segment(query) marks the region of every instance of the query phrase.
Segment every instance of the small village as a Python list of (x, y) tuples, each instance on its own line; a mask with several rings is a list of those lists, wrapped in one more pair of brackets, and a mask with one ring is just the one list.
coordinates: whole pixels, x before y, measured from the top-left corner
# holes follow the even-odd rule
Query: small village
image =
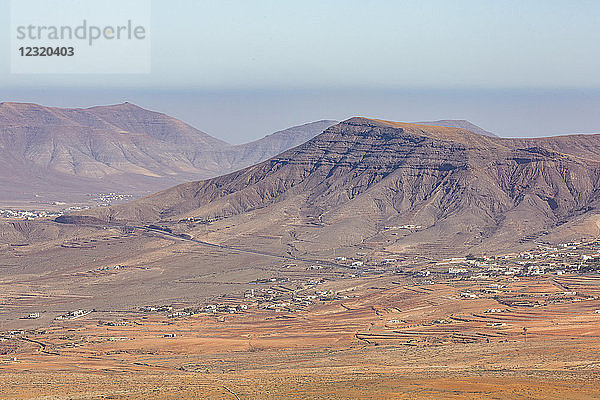
[(73, 205), (66, 207), (67, 203), (63, 201), (37, 202), (39, 209), (22, 209), (0, 208), (0, 219), (25, 220), (48, 219), (52, 219), (69, 213), (88, 209), (92, 207), (105, 207), (133, 200), (134, 196), (132, 194), (114, 193), (90, 193), (85, 195), (89, 200), (80, 205)]
[[(506, 305), (537, 306), (550, 303), (561, 303), (596, 299), (572, 289), (577, 281), (574, 276), (587, 275), (595, 277), (600, 269), (600, 240), (588, 242), (563, 243), (553, 246), (541, 244), (531, 251), (480, 257), (469, 256), (447, 259), (429, 264), (405, 267), (400, 257), (372, 260), (362, 252), (353, 257), (336, 257), (331, 261), (349, 268), (343, 273), (332, 274), (332, 265), (306, 265), (304, 278), (290, 279), (276, 276), (254, 280), (247, 283), (256, 287), (235, 295), (221, 295), (216, 301), (197, 305), (143, 305), (131, 314), (163, 314), (169, 318), (181, 318), (201, 314), (216, 315), (242, 313), (252, 309), (273, 311), (279, 313), (293, 313), (308, 310), (312, 305), (339, 300), (347, 300), (355, 297), (350, 290), (339, 292), (329, 289), (320, 289), (329, 283), (341, 279), (356, 279), (368, 277), (389, 276), (403, 277), (417, 287), (444, 284), (457, 287), (459, 297), (463, 299), (493, 298)], [(550, 277), (564, 288), (561, 292), (526, 294), (502, 297), (508, 285), (532, 277)], [(75, 310), (55, 317), (56, 321), (77, 319), (96, 311)], [(132, 267), (125, 265), (114, 265), (97, 268), (96, 272), (115, 273)], [(27, 319), (36, 319), (40, 317), (41, 310), (23, 316)], [(136, 267), (136, 269), (149, 269), (146, 267)]]
[[(360, 312), (373, 312), (383, 325), (355, 333), (357, 338), (368, 343), (393, 343), (410, 346), (422, 346), (508, 339), (547, 318), (567, 312), (575, 318), (598, 318), (600, 311), (600, 240), (586, 242), (561, 243), (554, 245), (540, 244), (529, 251), (476, 257), (471, 255), (417, 264), (406, 262), (400, 254), (377, 259), (364, 253), (356, 253), (352, 256), (337, 256), (321, 263), (289, 264), (282, 267), (282, 271), (293, 269), (292, 275), (276, 274), (247, 282), (249, 289), (242, 292), (222, 295), (200, 304), (182, 304), (142, 305), (132, 310), (116, 311), (91, 309), (79, 309), (52, 316), (52, 329), (64, 329), (90, 323), (113, 328), (143, 325), (151, 321), (164, 323), (164, 329), (157, 332), (157, 340), (175, 340), (187, 334), (175, 328), (178, 324), (208, 318), (226, 329), (233, 319), (254, 315), (281, 320), (295, 319), (302, 315), (311, 315), (317, 307), (341, 307), (351, 314), (362, 309), (351, 304), (361, 304), (366, 289), (360, 285), (364, 281), (380, 282), (372, 288), (383, 296), (386, 305), (367, 309)], [(441, 303), (443, 298), (447, 304), (461, 304), (461, 314), (444, 314), (434, 308), (429, 319), (411, 317), (413, 311), (430, 302)], [(35, 341), (45, 329), (26, 329), (0, 332), (0, 339), (4, 344)], [(130, 266), (118, 264), (98, 268), (88, 273), (112, 274), (130, 270)], [(22, 316), (22, 320), (38, 320), (47, 314), (47, 310), (32, 310)], [(66, 342), (55, 349), (84, 345), (85, 339), (75, 343)], [(124, 336), (111, 335), (101, 340), (131, 340)]]
[(131, 194), (121, 193), (115, 193), (112, 192), (108, 193), (100, 193), (88, 194), (87, 197), (92, 197), (91, 201), (93, 202), (95, 206), (102, 207), (109, 206), (111, 205), (133, 200), (135, 196)]
[(418, 272), (422, 275), (448, 275), (463, 278), (485, 278), (501, 276), (541, 276), (547, 274), (551, 274), (559, 276), (569, 273), (586, 273), (600, 270), (600, 241), (563, 243), (553, 246), (539, 244), (535, 250), (518, 253), (478, 257), (470, 256), (448, 259), (437, 262)]
[(55, 212), (43, 210), (22, 210), (4, 209), (0, 209), (0, 218), (7, 219), (11, 219), (32, 220), (42, 218), (55, 218), (59, 216), (63, 215), (63, 212)]
[[(540, 244), (536, 250), (515, 254), (507, 254), (477, 258), (470, 256), (443, 260), (425, 268), (403, 269), (395, 259), (389, 258), (377, 261), (367, 261), (365, 256), (349, 257), (335, 257), (334, 262), (347, 264), (351, 270), (343, 275), (343, 279), (383, 275), (402, 276), (410, 280), (416, 285), (433, 285), (441, 283), (457, 287), (459, 299), (493, 298), (503, 305), (534, 307), (542, 305), (575, 302), (598, 299), (596, 295), (586, 295), (570, 289), (574, 281), (573, 275), (588, 274), (595, 276), (600, 268), (600, 243), (595, 241), (588, 243), (566, 243), (551, 247)], [(324, 265), (311, 265), (306, 267), (308, 279), (293, 281), (275, 277), (256, 280), (248, 283), (258, 287), (236, 295), (223, 295), (221, 301), (202, 305), (178, 307), (174, 305), (141, 306), (138, 312), (162, 314), (170, 318), (183, 318), (199, 314), (218, 315), (241, 313), (254, 309), (272, 311), (278, 313), (294, 313), (308, 310), (312, 305), (341, 300), (347, 300), (356, 297), (351, 291), (338, 292), (318, 288), (322, 285), (339, 278), (318, 277), (332, 268)], [(516, 295), (507, 289), (508, 284), (517, 282), (522, 278), (553, 276), (563, 283), (564, 291)], [(78, 313), (74, 312), (61, 317), (67, 319), (78, 318)], [(126, 268), (126, 266), (103, 267), (102, 271)], [(492, 308), (484, 312), (492, 313), (497, 311)], [(459, 289), (470, 286), (469, 290)]]

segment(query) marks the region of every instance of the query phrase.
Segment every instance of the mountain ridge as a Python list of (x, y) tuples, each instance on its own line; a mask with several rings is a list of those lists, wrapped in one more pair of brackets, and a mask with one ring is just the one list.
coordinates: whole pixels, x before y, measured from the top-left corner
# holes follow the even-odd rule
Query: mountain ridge
[[(585, 137), (585, 144), (576, 136), (516, 140), (484, 136), (462, 129), (393, 122), (361, 118), (352, 118), (329, 128), (313, 139), (266, 161), (233, 173), (208, 180), (186, 183), (125, 205), (85, 212), (105, 221), (128, 223), (161, 223), (194, 232), (194, 222), (222, 220), (231, 226), (253, 218), (256, 226), (264, 226), (277, 215), (286, 214), (297, 224), (317, 227), (310, 235), (312, 244), (317, 247), (337, 237), (355, 245), (366, 240), (387, 241), (383, 247), (390, 251), (409, 248), (425, 248), (445, 237), (445, 252), (452, 253), (501, 246), (515, 246), (525, 241), (539, 240), (556, 229), (577, 219), (595, 216), (600, 202), (600, 154), (588, 148), (600, 148), (600, 135)], [(418, 231), (394, 240), (387, 235), (385, 226), (422, 226)], [(286, 227), (290, 219), (283, 218), (278, 223)], [(565, 147), (563, 152), (554, 151), (553, 147)], [(183, 228), (191, 220), (193, 227)], [(585, 149), (587, 158), (579, 157)]]
[(319, 121), (277, 132), (273, 135), (245, 145), (233, 146), (168, 115), (148, 110), (127, 102), (115, 105), (80, 108), (45, 107), (32, 103), (2, 102), (0, 106), (0, 162), (6, 165), (0, 171), (0, 186), (4, 188), (3, 195), (17, 197), (28, 191), (30, 197), (37, 193), (60, 191), (71, 193), (119, 192), (141, 194), (152, 192), (183, 182), (216, 176), (259, 162), (305, 140), (305, 136), (320, 132), (336, 121)]
[(480, 127), (474, 124), (467, 120), (459, 119), (461, 120), (444, 120), (430, 121), (416, 122), (416, 124), (428, 125), (435, 126), (439, 126), (452, 127), (465, 129), (470, 131), (481, 135), (495, 137), (499, 137), (499, 136)]

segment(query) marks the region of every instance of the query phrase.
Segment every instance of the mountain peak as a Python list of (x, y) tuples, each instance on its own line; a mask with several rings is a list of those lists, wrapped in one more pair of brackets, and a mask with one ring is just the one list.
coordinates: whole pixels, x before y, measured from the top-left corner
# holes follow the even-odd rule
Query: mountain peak
[(151, 112), (155, 112), (150, 110), (149, 110), (132, 103), (126, 101), (122, 103), (104, 105), (98, 106), (94, 106), (84, 109), (91, 111), (97, 110), (118, 111), (136, 111)]
[(109, 105), (108, 107), (120, 108), (137, 109), (145, 109), (133, 103), (131, 103), (127, 101), (125, 101), (125, 102), (113, 105)]
[(0, 108), (4, 108), (19, 111), (23, 111), (44, 110), (51, 111), (53, 110), (62, 112), (75, 111), (91, 111), (103, 109), (110, 110), (141, 110), (151, 112), (143, 108), (132, 103), (126, 102), (116, 104), (101, 106), (94, 106), (86, 108), (72, 107), (61, 107), (47, 106), (35, 103), (27, 102), (0, 102)]

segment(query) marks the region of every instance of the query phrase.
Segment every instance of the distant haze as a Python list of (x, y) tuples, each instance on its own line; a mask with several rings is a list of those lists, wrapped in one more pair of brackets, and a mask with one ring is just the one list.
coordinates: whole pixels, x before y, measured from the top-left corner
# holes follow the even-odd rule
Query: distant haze
[(356, 89), (284, 90), (182, 90), (96, 89), (70, 90), (66, 89), (12, 89), (0, 88), (0, 101), (21, 101), (61, 107), (85, 107), (129, 101), (145, 108), (166, 113), (180, 119), (213, 136), (233, 144), (243, 143), (255, 140), (275, 131), (312, 121), (324, 119), (343, 120), (353, 116), (363, 116), (395, 121), (432, 121), (446, 119), (465, 119), (497, 135), (507, 137), (529, 137), (576, 133), (600, 133), (600, 89), (580, 90), (419, 90), (415, 89), (397, 90)]
[[(271, 132), (321, 119), (344, 120), (355, 115), (397, 121), (467, 120), (499, 136), (537, 136), (600, 131), (600, 57), (596, 46), (600, 32), (600, 1), (520, 0), (487, 1), (475, 0), (374, 0), (308, 0), (292, 2), (269, 0), (176, 1), (148, 0), (151, 7), (151, 72), (146, 74), (10, 74), (9, 28), (0, 40), (0, 101), (31, 102), (51, 106), (85, 107), (129, 102), (174, 116), (213, 136), (235, 144), (255, 140)], [(88, 19), (107, 24), (118, 10), (108, 7)], [(0, 1), (0, 26), (11, 26), (9, 1)], [(67, 2), (55, 1), (49, 6), (58, 13), (68, 14)]]
[[(149, 74), (88, 75), (84, 74), (28, 75), (11, 75), (2, 72), (8, 70), (7, 29), (0, 39), (0, 86), (116, 88), (130, 86), (171, 90), (191, 88), (218, 90), (256, 89), (361, 88), (600, 88), (600, 60), (597, 43), (600, 32), (600, 3), (596, 0), (514, 0), (492, 1), (470, 0), (375, 0), (317, 0), (287, 1), (267, 0), (177, 1), (149, 0), (152, 8), (150, 32), (152, 51), (152, 68)], [(111, 22), (112, 15), (123, 10), (106, 7), (105, 11), (89, 15), (100, 24)], [(0, 26), (9, 26), (8, 1), (0, 1)], [(70, 11), (65, 1), (51, 1), (50, 10), (55, 10), (63, 4), (63, 14)]]

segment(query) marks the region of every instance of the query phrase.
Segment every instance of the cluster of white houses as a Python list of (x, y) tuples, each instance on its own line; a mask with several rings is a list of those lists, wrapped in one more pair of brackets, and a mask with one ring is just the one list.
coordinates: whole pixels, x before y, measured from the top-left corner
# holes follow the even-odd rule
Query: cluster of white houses
[(504, 275), (534, 276), (549, 273), (561, 275), (567, 272), (573, 272), (593, 269), (597, 269), (600, 264), (600, 255), (599, 248), (595, 246), (584, 248), (576, 244), (571, 243), (541, 250), (496, 256), (486, 256), (479, 258), (465, 257), (446, 259), (436, 263), (429, 269), (420, 271), (420, 276), (428, 276), (427, 272), (442, 273), (458, 276), (469, 276), (477, 274), (481, 277)]
[(61, 212), (55, 212), (43, 210), (20, 210), (4, 209), (0, 209), (0, 218), (11, 219), (17, 219), (32, 220), (40, 218), (55, 218), (64, 214)]
[(95, 310), (86, 310), (80, 309), (78, 310), (69, 312), (65, 314), (56, 317), (55, 319), (58, 320), (63, 320), (76, 319), (87, 315), (94, 311)]

